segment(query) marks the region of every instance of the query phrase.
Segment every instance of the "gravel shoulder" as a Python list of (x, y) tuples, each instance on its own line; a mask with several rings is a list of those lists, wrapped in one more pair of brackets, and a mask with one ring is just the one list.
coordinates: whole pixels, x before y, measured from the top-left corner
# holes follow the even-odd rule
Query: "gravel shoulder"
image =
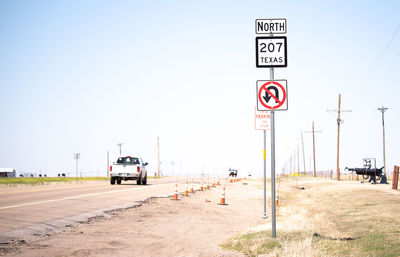
[(245, 183), (241, 182), (229, 183), (226, 187), (226, 201), (228, 205), (222, 206), (218, 205), (221, 195), (222, 186), (202, 192), (198, 191), (188, 197), (180, 196), (180, 200), (175, 201), (170, 198), (151, 198), (136, 207), (107, 212), (104, 215), (90, 218), (86, 221), (72, 226), (66, 227), (57, 233), (39, 236), (27, 239), (22, 238), (11, 243), (0, 246), (0, 256), (7, 256), (137, 256), (244, 256), (240, 253), (223, 250), (219, 245), (238, 233), (252, 227), (268, 223), (269, 219), (263, 221), (262, 188), (261, 181), (251, 180)]

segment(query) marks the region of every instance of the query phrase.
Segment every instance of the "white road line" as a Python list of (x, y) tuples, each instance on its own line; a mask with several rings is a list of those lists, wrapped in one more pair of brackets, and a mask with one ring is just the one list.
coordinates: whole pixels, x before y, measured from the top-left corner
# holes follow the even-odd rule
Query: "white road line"
[(169, 184), (164, 184), (154, 185), (150, 187), (130, 188), (126, 189), (118, 190), (107, 191), (94, 193), (81, 195), (74, 196), (49, 200), (34, 202), (21, 204), (15, 205), (10, 206), (0, 207), (0, 210), (20, 207), (34, 205), (46, 203), (61, 201), (75, 199), (93, 196), (111, 193), (125, 192), (129, 191), (142, 190), (142, 189), (158, 187), (163, 186), (173, 185), (176, 183), (171, 183)]

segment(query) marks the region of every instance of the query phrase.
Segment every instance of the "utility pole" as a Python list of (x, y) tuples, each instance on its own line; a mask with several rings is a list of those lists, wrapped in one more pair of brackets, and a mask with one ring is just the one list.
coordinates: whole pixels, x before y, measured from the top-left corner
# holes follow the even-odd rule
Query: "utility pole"
[(301, 139), (302, 143), (303, 157), (303, 162), (304, 170), (303, 168), (304, 174), (305, 176), (306, 174), (306, 169), (305, 158), (304, 143), (303, 137), (303, 133), (301, 130)]
[(312, 132), (313, 142), (313, 163), (314, 169), (313, 176), (316, 177), (316, 166), (315, 149), (315, 132), (323, 132), (321, 131), (315, 131), (314, 126), (314, 120), (312, 123), (312, 131), (306, 131), (306, 133)]
[(298, 172), (296, 168), (296, 150), (293, 150), (293, 154), (292, 152), (293, 158), (293, 170), (295, 175), (297, 176), (298, 174)]
[(107, 178), (109, 175), (109, 171), (110, 167), (109, 162), (109, 152), (107, 149)]
[(159, 136), (157, 137), (157, 141), (158, 157), (158, 172), (157, 176), (160, 177), (160, 145)]
[(339, 141), (340, 133), (340, 124), (341, 122), (340, 117), (341, 99), (341, 94), (339, 94), (338, 107), (338, 111), (337, 109), (338, 114), (337, 123), (337, 178), (338, 182), (340, 179), (340, 175), (339, 158), (339, 145), (340, 139)]
[(341, 95), (339, 92), (338, 109), (336, 110), (326, 110), (329, 111), (337, 111), (337, 149), (337, 170), (337, 180), (340, 181), (340, 175), (339, 158), (339, 151), (340, 133), (340, 124), (344, 122), (343, 121), (340, 116), (341, 114), (341, 112), (351, 112), (351, 110), (341, 110)]
[(300, 170), (299, 157), (299, 148), (297, 143), (297, 168), (298, 174), (300, 174)]
[(119, 151), (120, 157), (122, 154), (122, 149), (121, 149), (123, 144), (125, 143), (119, 143), (117, 144), (119, 147)]
[[(172, 161), (170, 163), (172, 167), (172, 178), (174, 175), (174, 167), (175, 163), (176, 162)], [(177, 175), (177, 180), (178, 178), (178, 173)]]
[(380, 108), (377, 109), (382, 113), (382, 121), (383, 137), (383, 153), (384, 169), (384, 173), (386, 176), (386, 166), (385, 149), (385, 135), (384, 118), (384, 112), (389, 108), (386, 108), (383, 106)]
[(316, 168), (315, 153), (315, 135), (314, 124), (314, 120), (312, 123), (312, 127), (313, 143), (313, 172), (314, 170), (313, 176), (316, 177)]
[(81, 153), (77, 152), (73, 154), (74, 156), (75, 161), (76, 159), (76, 184), (78, 181), (78, 159), (80, 159), (80, 154)]

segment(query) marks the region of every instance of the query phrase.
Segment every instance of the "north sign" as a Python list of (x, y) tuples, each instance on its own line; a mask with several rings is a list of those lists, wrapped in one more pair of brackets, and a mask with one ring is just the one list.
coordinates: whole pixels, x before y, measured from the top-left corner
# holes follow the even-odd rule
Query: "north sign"
[(287, 26), (286, 19), (284, 18), (279, 18), (275, 19), (256, 19), (255, 22), (255, 30), (256, 34), (286, 34), (287, 30)]
[(287, 67), (287, 38), (283, 36), (279, 37), (256, 37), (256, 67), (261, 68)]
[(260, 111), (285, 110), (289, 109), (288, 108), (287, 85), (287, 80), (257, 80), (257, 110)]

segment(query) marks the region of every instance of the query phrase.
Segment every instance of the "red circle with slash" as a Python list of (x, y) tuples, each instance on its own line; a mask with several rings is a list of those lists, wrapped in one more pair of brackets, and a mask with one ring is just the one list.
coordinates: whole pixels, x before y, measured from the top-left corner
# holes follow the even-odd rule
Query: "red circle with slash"
[[(283, 105), (286, 99), (286, 92), (283, 86), (279, 83), (275, 81), (270, 81), (268, 82), (267, 82), (261, 86), (258, 93), (258, 97), (261, 104), (265, 107), (269, 109), (276, 109)], [(281, 89), (283, 93), (283, 97), (282, 100), (278, 99), (271, 91), (267, 89), (267, 86), (271, 84), (273, 84), (277, 86)], [(265, 103), (264, 103), (262, 95), (263, 90), (265, 90), (277, 103), (278, 101), (278, 105), (274, 106), (275, 107), (270, 106)]]

